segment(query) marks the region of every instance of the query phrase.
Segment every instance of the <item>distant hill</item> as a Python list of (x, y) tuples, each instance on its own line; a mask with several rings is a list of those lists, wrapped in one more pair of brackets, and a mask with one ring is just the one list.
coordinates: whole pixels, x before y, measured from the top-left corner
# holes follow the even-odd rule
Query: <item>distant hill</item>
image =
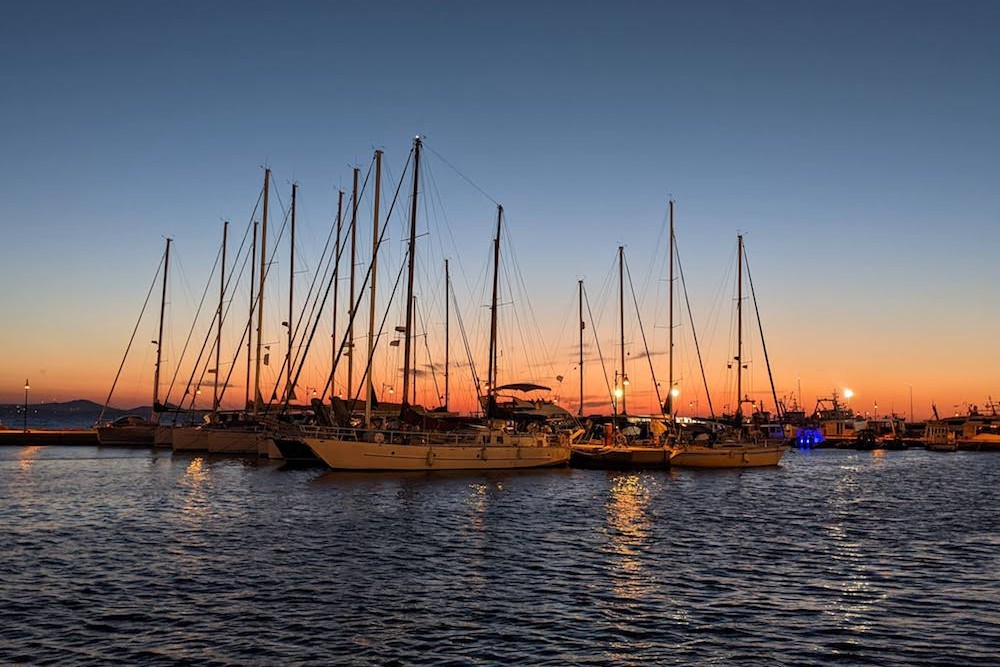
[[(79, 399), (73, 401), (32, 404), (28, 403), (28, 428), (90, 428), (101, 416), (102, 406), (88, 400)], [(2, 404), (0, 408), (0, 423), (10, 428), (18, 428), (24, 424), (24, 404)], [(103, 421), (110, 421), (127, 414), (137, 414), (148, 418), (152, 412), (149, 405), (125, 410), (110, 407), (104, 410)]]

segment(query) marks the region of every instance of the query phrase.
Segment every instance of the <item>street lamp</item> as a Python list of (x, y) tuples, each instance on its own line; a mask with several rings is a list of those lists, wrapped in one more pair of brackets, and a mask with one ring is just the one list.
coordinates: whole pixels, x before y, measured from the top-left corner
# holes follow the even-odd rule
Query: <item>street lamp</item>
[(853, 397), (854, 393), (851, 389), (847, 388), (845, 388), (843, 393), (849, 407), (850, 399)]
[(25, 392), (24, 409), (24, 425), (23, 429), (26, 434), (27, 432), (28, 406), (28, 393), (30, 389), (30, 385), (28, 380), (26, 378), (24, 388)]

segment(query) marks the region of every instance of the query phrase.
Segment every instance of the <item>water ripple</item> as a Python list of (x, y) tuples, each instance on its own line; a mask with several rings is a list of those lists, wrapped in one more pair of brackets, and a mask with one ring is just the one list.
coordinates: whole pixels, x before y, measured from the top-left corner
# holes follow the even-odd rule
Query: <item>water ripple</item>
[(1000, 652), (1000, 518), (997, 512), (1000, 456), (972, 453), (890, 452), (884, 456), (827, 450), (788, 454), (781, 468), (749, 471), (618, 472), (559, 470), (512, 473), (350, 474), (281, 469), (254, 461), (91, 448), (32, 447), (0, 449), (0, 663), (43, 665), (481, 665), (504, 664), (563, 665), (857, 665), (994, 665)]

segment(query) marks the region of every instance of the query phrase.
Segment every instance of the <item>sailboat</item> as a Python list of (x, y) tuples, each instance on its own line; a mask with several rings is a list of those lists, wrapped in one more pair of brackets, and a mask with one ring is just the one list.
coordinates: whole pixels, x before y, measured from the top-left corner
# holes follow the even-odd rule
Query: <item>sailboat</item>
[[(159, 327), (156, 343), (156, 360), (153, 384), (153, 402), (151, 419), (147, 420), (137, 415), (126, 415), (109, 424), (100, 425), (96, 428), (98, 441), (102, 445), (132, 445), (153, 446), (157, 429), (157, 416), (159, 408), (159, 385), (164, 318), (170, 249), (172, 239), (167, 238), (163, 259), (163, 272)], [(117, 375), (104, 407), (110, 402), (118, 376)], [(100, 423), (104, 411), (98, 419)], [(120, 367), (118, 373), (122, 373)]]
[[(213, 407), (206, 423), (196, 426), (174, 427), (172, 435), (172, 451), (206, 451), (212, 453), (244, 455), (256, 455), (261, 450), (266, 450), (271, 440), (251, 410), (220, 411), (220, 376), (221, 340), (223, 316), (223, 305), (226, 288), (225, 272), (228, 223), (225, 222), (222, 240), (219, 303), (217, 308), (215, 356), (215, 375)], [(260, 314), (264, 283), (268, 213), (268, 201), (270, 186), (270, 169), (265, 169), (262, 194), (263, 212), (261, 231), (261, 262), (260, 289), (255, 300), (253, 289), (254, 276), (251, 277), (250, 312), (247, 328), (248, 332), (255, 311)], [(248, 406), (251, 374), (250, 339), (247, 344), (247, 376)], [(257, 243), (257, 223), (254, 221), (253, 234), (252, 267), (256, 261)], [(260, 404), (259, 376), (260, 370), (258, 362), (255, 385), (256, 407)], [(258, 327), (258, 343), (257, 358), (260, 359), (260, 332)]]
[[(518, 469), (565, 465), (571, 455), (568, 446), (555, 435), (544, 433), (514, 433), (498, 428), (489, 419), (484, 426), (447, 429), (448, 420), (435, 418), (410, 403), (411, 358), (414, 335), (413, 292), (421, 146), (421, 139), (416, 137), (413, 144), (412, 191), (407, 259), (406, 320), (403, 330), (403, 378), (399, 421), (403, 424), (397, 431), (379, 427), (367, 417), (360, 426), (352, 426), (350, 419), (341, 420), (342, 425), (331, 427), (302, 427), (302, 441), (329, 467), (338, 470), (393, 471), (469, 470)], [(490, 383), (495, 379), (495, 354), (496, 292), (494, 288)], [(495, 242), (494, 272), (498, 271), (500, 232), (503, 208), (498, 206), (498, 233)], [(496, 385), (490, 384), (486, 390), (491, 393)], [(369, 380), (368, 393), (371, 398), (372, 386)]]
[[(670, 465), (678, 467), (707, 468), (739, 468), (773, 466), (778, 465), (785, 451), (785, 444), (774, 444), (762, 439), (750, 438), (742, 422), (742, 401), (737, 400), (736, 418), (739, 423), (736, 427), (713, 442), (706, 434), (685, 442), (679, 441), (672, 446), (670, 452)], [(738, 235), (737, 269), (737, 353), (734, 359), (737, 371), (737, 397), (742, 396), (742, 318), (743, 236)]]
[[(593, 424), (593, 428), (599, 429), (590, 439), (572, 443), (571, 465), (583, 468), (614, 469), (646, 469), (665, 468), (669, 466), (670, 451), (664, 437), (667, 430), (661, 419), (652, 418), (636, 423), (630, 423), (626, 414), (624, 387), (629, 384), (625, 367), (624, 340), (624, 248), (619, 246), (619, 339), (621, 347), (621, 363), (620, 374), (617, 370), (612, 402), (614, 414), (610, 421)], [(580, 347), (581, 387), (583, 381), (582, 368), (583, 358), (582, 281), (580, 281)], [(639, 430), (637, 435), (627, 436), (626, 430)], [(673, 206), (670, 202), (671, 230), (673, 221), (672, 214)], [(648, 431), (644, 432), (648, 422)]]

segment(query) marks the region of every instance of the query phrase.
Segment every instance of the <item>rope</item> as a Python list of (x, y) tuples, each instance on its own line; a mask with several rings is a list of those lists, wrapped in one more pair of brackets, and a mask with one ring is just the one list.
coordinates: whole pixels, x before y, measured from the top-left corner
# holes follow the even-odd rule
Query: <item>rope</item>
[[(112, 385), (105, 403), (98, 418), (98, 423), (102, 422), (105, 411), (108, 407), (115, 388), (122, 371), (124, 364), (132, 345), (143, 316), (147, 307), (152, 293), (155, 287), (157, 278), (164, 263), (166, 254), (164, 253), (155, 273), (138, 318), (130, 338), (119, 368)], [(157, 341), (158, 346), (163, 341)]]

